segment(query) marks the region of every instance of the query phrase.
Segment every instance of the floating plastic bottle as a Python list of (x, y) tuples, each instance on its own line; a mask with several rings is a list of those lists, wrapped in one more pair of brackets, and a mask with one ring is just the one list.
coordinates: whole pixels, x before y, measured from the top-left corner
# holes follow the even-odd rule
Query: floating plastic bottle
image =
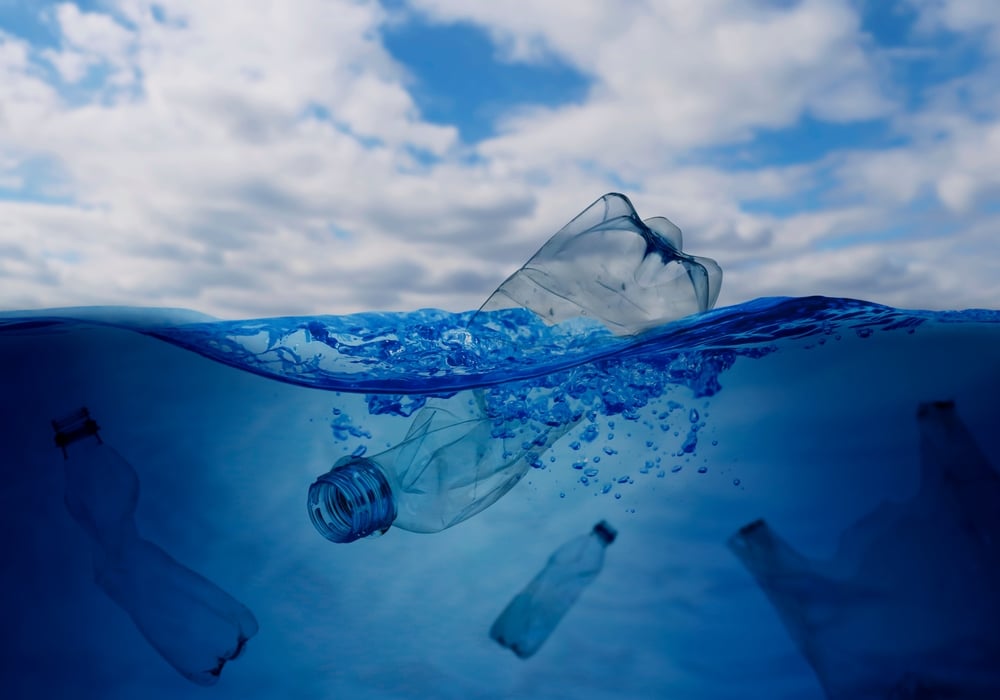
[(131, 465), (99, 436), (99, 427), (85, 407), (70, 415), (51, 422), (56, 432), (55, 443), (63, 450), (66, 482), (65, 501), (69, 513), (91, 539), (95, 580), (111, 599), (127, 612), (145, 638), (181, 675), (202, 686), (216, 683), (225, 664), (238, 657), (259, 626), (251, 611), (207, 579), (176, 561), (161, 548), (139, 536), (134, 518), (139, 492), (139, 478)]
[(584, 590), (596, 577), (603, 566), (606, 547), (615, 540), (617, 533), (606, 521), (600, 521), (588, 534), (577, 537), (563, 545), (552, 554), (545, 568), (519, 593), (510, 602), (491, 627), (489, 636), (501, 645), (510, 649), (520, 658), (527, 658), (536, 653)]
[(920, 404), (917, 414), (920, 437), (921, 483), (919, 492), (910, 500), (884, 503), (843, 532), (835, 557), (824, 561), (810, 560), (792, 548), (762, 519), (746, 525), (729, 539), (729, 547), (753, 576), (819, 680), (828, 698), (1000, 698), (1000, 649), (996, 634), (1000, 621), (1000, 478), (956, 413), (953, 401)]
[(598, 319), (615, 334), (630, 335), (713, 307), (721, 289), (722, 269), (710, 258), (692, 256), (682, 252), (682, 231), (664, 216), (641, 220), (627, 197), (617, 193), (609, 193), (600, 198), (559, 231), (519, 270), (503, 282), (479, 311), (522, 307), (530, 309), (551, 324), (582, 316)]
[[(391, 524), (414, 532), (436, 532), (455, 525), (485, 509), (509, 491), (552, 444), (581, 418), (569, 413), (562, 424), (506, 419), (487, 409), (487, 390), (478, 390), (471, 411), (457, 414), (452, 405), (429, 402), (415, 417), (404, 442), (374, 457), (344, 457), (309, 487), (307, 509), (314, 526), (327, 540), (342, 543), (387, 531)], [(552, 324), (583, 316), (598, 319), (616, 334), (630, 334), (713, 307), (719, 293), (722, 272), (715, 261), (681, 253), (681, 230), (661, 216), (642, 222), (626, 196), (612, 193), (599, 199), (552, 237), (528, 262), (493, 293), (470, 324), (470, 330), (492, 310), (524, 306)]]

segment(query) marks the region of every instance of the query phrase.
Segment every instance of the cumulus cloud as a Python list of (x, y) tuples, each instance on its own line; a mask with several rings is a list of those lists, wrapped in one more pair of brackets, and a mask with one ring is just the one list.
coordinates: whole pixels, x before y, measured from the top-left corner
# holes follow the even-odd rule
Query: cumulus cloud
[[(0, 189), (0, 308), (112, 303), (184, 306), (225, 316), (348, 312), (374, 308), (473, 308), (556, 230), (606, 190), (625, 190), (643, 216), (667, 215), (683, 228), (691, 251), (719, 259), (727, 273), (720, 304), (766, 294), (847, 294), (908, 306), (990, 305), (988, 277), (959, 290), (950, 272), (933, 263), (935, 234), (973, 271), (982, 271), (982, 252), (969, 253), (971, 242), (985, 246), (983, 209), (1000, 187), (994, 164), (1000, 157), (1000, 103), (988, 85), (994, 64), (934, 86), (916, 110), (906, 109), (886, 65), (904, 59), (881, 48), (864, 30), (855, 3), (838, 0), (623, 3), (469, 3), (452, 0), (415, 0), (391, 13), (373, 0), (296, 0), (268, 3), (110, 0), (89, 11), (67, 2), (41, 10), (59, 39), (55, 46), (34, 45), (9, 29), (0, 33)], [(474, 24), (493, 38), (498, 62), (566, 64), (590, 80), (585, 96), (572, 104), (518, 107), (500, 115), (493, 137), (464, 144), (455, 125), (428, 122), (412, 95), (413, 76), (387, 52), (381, 33), (415, 13), (432, 22)], [(837, 125), (883, 119), (899, 137), (893, 148), (844, 151), (789, 165), (754, 163), (734, 170), (700, 157), (707, 150), (752, 144), (759, 133), (793, 127), (806, 117)], [(998, 26), (970, 0), (961, 9), (925, 0), (910, 0), (921, 17), (915, 32), (963, 32), (984, 46)], [(939, 205), (944, 221), (936, 230), (912, 212), (925, 197)], [(915, 226), (910, 243), (879, 238), (879, 232), (900, 224)], [(46, 164), (48, 178), (27, 177), (38, 162)]]

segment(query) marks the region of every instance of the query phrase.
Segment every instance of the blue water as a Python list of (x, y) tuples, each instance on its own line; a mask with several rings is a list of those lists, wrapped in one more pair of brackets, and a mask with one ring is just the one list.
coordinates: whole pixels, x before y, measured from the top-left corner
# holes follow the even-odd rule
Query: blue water
[[(762, 516), (799, 552), (816, 559), (833, 556), (840, 534), (887, 499), (906, 500), (919, 488), (919, 438), (915, 416), (921, 402), (951, 400), (990, 464), (1000, 466), (1000, 311), (910, 312), (859, 301), (814, 297), (761, 299), (674, 322), (633, 337), (618, 337), (584, 320), (549, 328), (524, 311), (452, 314), (440, 311), (223, 321), (184, 311), (101, 308), (0, 314), (0, 464), (5, 478), (0, 511), (4, 542), (0, 677), (4, 697), (285, 697), (444, 698), (824, 697), (819, 683), (760, 588), (725, 545), (734, 531)], [(437, 535), (418, 535), (394, 529), (381, 538), (334, 546), (315, 533), (305, 512), (305, 492), (312, 480), (345, 454), (377, 453), (403, 438), (412, 414), (426, 402), (467, 402), (473, 389), (485, 389), (493, 412), (556, 423), (583, 417), (511, 492), (479, 516)], [(94, 582), (87, 539), (63, 507), (63, 458), (52, 442), (50, 419), (85, 404), (98, 420), (104, 440), (130, 461), (142, 485), (136, 518), (141, 534), (249, 606), (261, 629), (211, 689), (192, 685), (163, 661)], [(620, 531), (603, 571), (535, 657), (520, 662), (486, 636), (492, 620), (556, 547), (604, 518)]]

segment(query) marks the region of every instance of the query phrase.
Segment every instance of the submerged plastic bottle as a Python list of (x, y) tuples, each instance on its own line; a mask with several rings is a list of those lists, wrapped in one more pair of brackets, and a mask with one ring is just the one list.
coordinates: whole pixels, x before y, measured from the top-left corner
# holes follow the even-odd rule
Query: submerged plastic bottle
[(920, 442), (920, 488), (910, 499), (884, 502), (845, 529), (832, 559), (812, 559), (797, 551), (762, 519), (747, 524), (728, 540), (728, 546), (759, 585), (830, 698), (1000, 698), (1000, 597), (1000, 476), (961, 419), (952, 400), (921, 403), (916, 414)]
[(373, 457), (344, 457), (313, 483), (308, 492), (309, 515), (316, 529), (330, 541), (343, 543), (386, 531), (392, 524), (413, 532), (430, 533), (446, 529), (482, 511), (511, 489), (540, 458), (540, 454), (575, 424), (551, 425), (528, 419), (513, 421), (491, 416), (484, 404), (484, 393), (478, 391), (469, 409), (461, 415), (454, 406), (426, 407), (417, 413), (403, 442)]
[(119, 453), (100, 439), (99, 427), (85, 407), (52, 423), (56, 432), (55, 441), (64, 453), (65, 501), (69, 513), (91, 539), (96, 583), (129, 615), (145, 638), (178, 672), (199, 685), (216, 684), (225, 663), (239, 656), (249, 638), (257, 632), (258, 624), (252, 613), (242, 604), (196, 572), (175, 561), (166, 551), (139, 536), (134, 518), (139, 492), (139, 481), (135, 470)]
[[(502, 418), (487, 408), (488, 389), (476, 391), (471, 411), (456, 411), (453, 403), (437, 404), (432, 400), (416, 415), (403, 443), (373, 457), (345, 457), (311, 485), (306, 499), (309, 516), (317, 530), (330, 541), (342, 543), (387, 531), (391, 524), (415, 532), (435, 532), (453, 526), (488, 507), (512, 488), (547, 449), (580, 419), (580, 413), (546, 417), (545, 422)], [(610, 193), (599, 199), (552, 237), (520, 270), (509, 277), (490, 297), (474, 318), (484, 319), (489, 311), (524, 306), (551, 324), (579, 317), (596, 318), (617, 335), (631, 334), (713, 307), (719, 293), (723, 273), (715, 261), (682, 253), (681, 230), (662, 216), (642, 221), (625, 195)]]
[(501, 645), (510, 649), (520, 658), (528, 658), (538, 650), (583, 591), (596, 577), (603, 566), (606, 547), (615, 540), (617, 533), (606, 521), (600, 521), (588, 534), (577, 537), (563, 545), (552, 554), (545, 568), (519, 593), (514, 597), (492, 625), (489, 636)]

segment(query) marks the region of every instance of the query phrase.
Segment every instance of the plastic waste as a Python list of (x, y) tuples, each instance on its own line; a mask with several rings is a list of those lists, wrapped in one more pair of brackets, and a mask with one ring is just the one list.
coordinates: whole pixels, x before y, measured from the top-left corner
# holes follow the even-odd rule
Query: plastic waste
[(130, 464), (100, 437), (98, 425), (85, 407), (70, 415), (51, 422), (56, 432), (55, 441), (64, 453), (65, 503), (71, 516), (91, 539), (95, 582), (129, 615), (145, 638), (181, 675), (200, 685), (215, 685), (226, 663), (240, 655), (246, 643), (258, 630), (257, 620), (247, 608), (207, 579), (176, 561), (160, 547), (140, 537), (134, 519), (139, 493), (139, 478)]
[(519, 658), (528, 658), (537, 652), (586, 587), (590, 585), (603, 567), (606, 547), (615, 540), (617, 533), (606, 521), (600, 521), (588, 534), (577, 537), (558, 548), (550, 557), (544, 569), (519, 593), (514, 597), (492, 625), (489, 634), (497, 643), (512, 650)]
[(1000, 650), (996, 633), (1000, 623), (1000, 522), (1000, 475), (992, 468), (950, 402), (921, 403), (918, 412), (922, 480), (918, 494), (906, 501), (885, 503), (844, 531), (837, 552), (831, 561), (812, 561), (793, 549), (762, 519), (744, 526), (729, 541), (729, 547), (759, 584), (830, 698), (1000, 698)]
[(530, 309), (551, 324), (582, 316), (596, 318), (617, 335), (630, 335), (713, 307), (721, 290), (722, 270), (713, 259), (685, 254), (682, 250), (682, 232), (664, 216), (641, 220), (627, 197), (617, 193), (609, 193), (600, 198), (559, 231), (519, 270), (504, 281), (479, 310), (484, 311), (521, 307)]
[(553, 426), (536, 421), (493, 419), (484, 404), (485, 392), (476, 392), (472, 407), (462, 415), (454, 405), (426, 407), (417, 412), (402, 443), (373, 457), (344, 457), (329, 472), (320, 476), (310, 487), (308, 495), (309, 516), (317, 530), (330, 541), (344, 543), (387, 531), (392, 524), (413, 532), (430, 533), (446, 529), (482, 511), (510, 490), (540, 457), (574, 422)]
[[(417, 413), (403, 443), (372, 457), (344, 457), (310, 486), (307, 498), (308, 515), (319, 533), (333, 542), (344, 543), (387, 531), (392, 524), (414, 532), (436, 532), (459, 523), (488, 507), (511, 489), (550, 446), (581, 418), (570, 413), (560, 425), (505, 419), (488, 410), (488, 390), (478, 390), (470, 410), (456, 411), (454, 404), (431, 401)], [(722, 272), (715, 261), (681, 253), (681, 230), (661, 216), (642, 222), (625, 195), (611, 193), (600, 198), (550, 239), (523, 268), (507, 279), (490, 297), (475, 317), (489, 311), (521, 306), (535, 312), (551, 324), (583, 316), (598, 319), (617, 334), (629, 334), (713, 307), (719, 294)]]

